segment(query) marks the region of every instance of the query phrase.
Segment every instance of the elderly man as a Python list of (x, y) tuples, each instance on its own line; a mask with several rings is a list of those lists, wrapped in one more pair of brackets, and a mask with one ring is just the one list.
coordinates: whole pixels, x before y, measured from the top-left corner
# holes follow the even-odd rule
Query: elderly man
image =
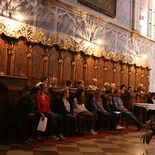
[(144, 127), (142, 123), (141, 123), (136, 119), (135, 114), (127, 110), (124, 106), (121, 97), (120, 99), (121, 94), (120, 90), (115, 90), (114, 93), (113, 102), (115, 109), (122, 112), (122, 115), (126, 116), (133, 121), (138, 129), (139, 130)]
[(103, 86), (102, 91), (110, 90), (111, 88), (109, 83), (107, 82), (104, 83), (104, 88)]
[(88, 89), (95, 90), (98, 88), (97, 85), (97, 79), (95, 78), (93, 78), (92, 83), (93, 84), (89, 85)]

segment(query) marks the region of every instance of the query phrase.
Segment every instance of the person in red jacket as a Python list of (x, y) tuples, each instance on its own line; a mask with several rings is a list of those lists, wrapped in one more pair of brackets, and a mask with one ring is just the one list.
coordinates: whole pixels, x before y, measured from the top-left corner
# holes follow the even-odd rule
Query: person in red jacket
[[(51, 140), (65, 140), (65, 139), (62, 134), (62, 129), (63, 121), (62, 116), (56, 113), (53, 113), (50, 108), (50, 103), (49, 98), (46, 94), (48, 90), (48, 88), (46, 84), (42, 84), (40, 85), (41, 89), (41, 94), (42, 95), (38, 96), (37, 100), (38, 108), (45, 116), (46, 118), (47, 116), (48, 122), (48, 128), (49, 126), (48, 133), (48, 139)], [(57, 120), (57, 133), (58, 137), (52, 134), (54, 123), (55, 120)]]

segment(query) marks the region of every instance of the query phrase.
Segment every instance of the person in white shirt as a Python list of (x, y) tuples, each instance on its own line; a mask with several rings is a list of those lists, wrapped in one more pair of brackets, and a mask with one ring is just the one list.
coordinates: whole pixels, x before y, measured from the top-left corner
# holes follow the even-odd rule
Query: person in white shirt
[(41, 77), (40, 81), (41, 79), (41, 82), (39, 82), (34, 86), (40, 86), (40, 84), (48, 84), (49, 82), (49, 81), (48, 77)]
[(90, 119), (89, 124), (88, 123), (89, 129), (88, 134), (91, 135), (95, 135), (98, 133), (94, 131), (94, 129), (98, 116), (98, 115), (87, 110), (85, 106), (84, 97), (84, 88), (80, 87), (81, 88), (77, 88), (75, 95), (75, 99), (74, 97), (72, 105), (74, 113), (78, 114), (79, 115), (84, 116)]

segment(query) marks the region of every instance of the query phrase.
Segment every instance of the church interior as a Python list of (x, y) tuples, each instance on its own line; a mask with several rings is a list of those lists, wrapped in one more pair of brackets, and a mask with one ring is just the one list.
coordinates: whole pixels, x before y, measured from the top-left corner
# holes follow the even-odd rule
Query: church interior
[[(99, 155), (151, 155), (155, 154), (155, 140), (153, 137), (149, 145), (145, 144), (141, 141), (141, 137), (146, 131), (146, 129), (138, 130), (134, 126), (133, 122), (125, 117), (120, 120), (121, 125), (126, 128), (122, 132), (114, 131), (108, 135), (108, 130), (104, 128), (102, 131), (108, 136), (88, 138), (67, 142), (35, 147), (23, 144), (26, 132), (23, 122), (15, 122), (11, 117), (15, 107), (20, 98), (31, 90), (37, 83), (42, 82), (41, 78), (44, 77), (48, 78), (48, 94), (50, 101), (50, 109), (54, 109), (55, 100), (60, 97), (62, 89), (66, 87), (66, 81), (71, 81), (72, 86), (68, 88), (70, 95), (68, 99), (69, 103), (73, 101), (80, 80), (83, 82), (85, 91), (85, 107), (90, 110), (90, 102), (97, 87), (101, 90), (103, 96), (105, 93), (105, 88), (108, 83), (111, 90), (114, 83), (116, 87), (115, 90), (120, 90), (121, 86), (125, 86), (125, 92), (122, 93), (121, 99), (126, 109), (134, 113), (137, 119), (144, 124), (151, 118), (148, 115), (150, 109), (154, 113), (155, 107), (155, 101), (150, 107), (146, 105), (151, 97), (155, 90), (155, 65), (154, 61), (155, 53), (155, 0), (58, 0), (1, 0), (0, 3), (0, 125), (0, 155), (11, 155), (15, 154), (32, 155), (46, 155), (50, 154), (57, 155), (67, 155), (65, 154), (84, 155), (90, 154)], [(95, 89), (89, 89), (93, 82), (94, 78), (96, 82)], [(101, 125), (99, 121), (95, 128), (100, 133)], [(103, 125), (109, 126), (109, 122), (103, 119)], [(87, 127), (83, 120), (83, 132)], [(64, 129), (69, 124), (64, 121)], [(132, 88), (131, 92), (128, 90)]]

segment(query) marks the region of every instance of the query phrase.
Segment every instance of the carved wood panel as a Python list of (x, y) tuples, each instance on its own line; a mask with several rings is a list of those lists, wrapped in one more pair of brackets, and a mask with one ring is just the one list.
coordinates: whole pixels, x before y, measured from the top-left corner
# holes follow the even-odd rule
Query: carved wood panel
[(87, 72), (86, 85), (90, 85), (92, 82), (93, 77), (94, 79), (94, 61), (92, 57), (91, 57), (87, 59)]
[(55, 48), (51, 48), (53, 49), (49, 50), (49, 54), (48, 69), (48, 73), (52, 75), (50, 76), (54, 76), (54, 77), (58, 78), (58, 71), (59, 73), (58, 68), (58, 59), (59, 55), (58, 50), (57, 52)]
[(121, 84), (126, 84), (124, 85), (128, 86), (128, 69), (127, 65), (123, 65), (122, 72), (121, 70), (122, 74), (121, 72), (122, 79)]
[(135, 82), (135, 69), (133, 65), (131, 68), (131, 72), (130, 77), (129, 86), (133, 86), (134, 89), (136, 89)]
[(117, 89), (120, 89), (120, 85), (122, 84), (121, 81), (121, 66), (119, 62), (115, 65), (117, 66), (116, 74), (116, 78), (114, 82), (115, 84), (116, 82)]
[(71, 55), (67, 52), (65, 52), (64, 55), (63, 68), (63, 77), (62, 81), (64, 82), (68, 80), (71, 80)]
[(0, 72), (4, 72), (2, 73), (6, 74), (7, 60), (7, 53), (6, 48), (4, 44), (4, 42), (1, 38), (0, 41)]
[(15, 46), (14, 51), (15, 52), (14, 55), (14, 70), (13, 75), (16, 76), (26, 76), (26, 45), (23, 44), (23, 41), (19, 41), (17, 45)]
[(99, 59), (98, 62), (97, 74), (98, 86), (100, 88), (104, 87), (103, 86), (103, 85), (104, 80), (103, 82), (104, 77), (103, 79), (104, 75), (104, 70), (103, 66), (104, 68), (104, 63), (103, 59)]
[(33, 50), (32, 63), (31, 73), (32, 77), (31, 75), (32, 79), (33, 79), (35, 80), (34, 82), (36, 83), (36, 78), (41, 79), (39, 78), (43, 76), (43, 58), (44, 50), (40, 47), (37, 45), (38, 46), (34, 46), (32, 50)]
[(141, 69), (139, 67), (137, 70), (137, 75), (135, 79), (136, 84), (135, 85), (137, 89), (138, 84), (141, 84), (142, 83), (141, 78)]
[(113, 65), (112, 61), (108, 61), (108, 66), (107, 77), (107, 81), (104, 82), (112, 83), (113, 81)]
[(83, 59), (81, 55), (77, 55), (75, 58), (76, 63), (75, 76), (75, 81), (77, 84), (78, 80), (83, 80)]

